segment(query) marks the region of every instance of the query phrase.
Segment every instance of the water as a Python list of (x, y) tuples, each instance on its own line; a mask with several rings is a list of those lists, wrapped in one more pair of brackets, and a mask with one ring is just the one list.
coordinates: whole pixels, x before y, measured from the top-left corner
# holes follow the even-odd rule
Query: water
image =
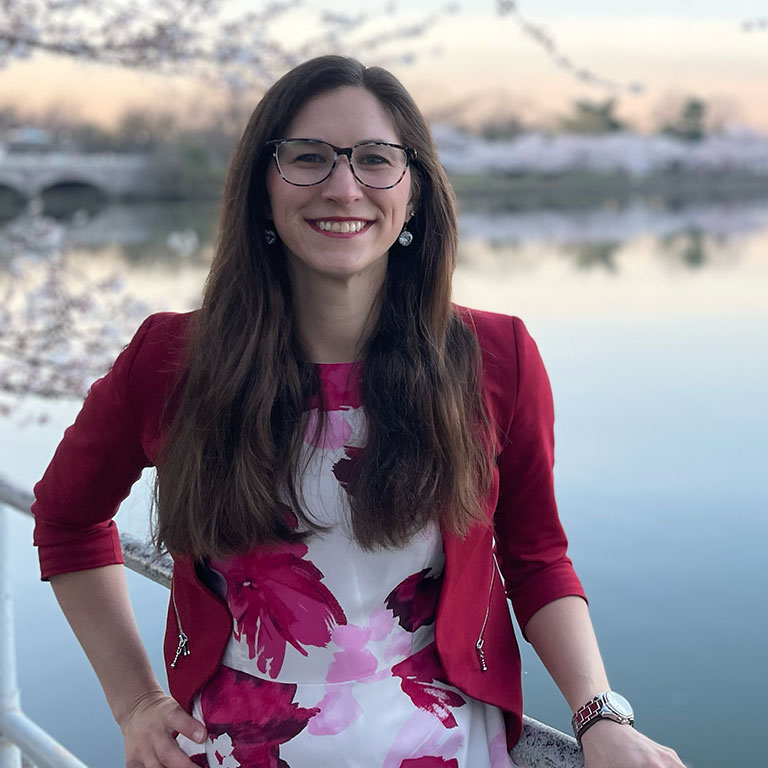
[[(761, 713), (759, 691), (768, 679), (765, 543), (768, 534), (766, 464), (768, 345), (768, 204), (671, 210), (643, 206), (617, 211), (462, 216), (462, 258), (454, 281), (457, 302), (520, 315), (538, 343), (550, 374), (556, 401), (557, 493), (574, 560), (590, 598), (592, 612), (612, 686), (633, 701), (639, 729), (674, 748), (695, 768), (752, 766), (759, 762)], [(121, 766), (121, 741), (94, 676), (58, 610), (47, 585), (39, 583), (29, 520), (12, 514), (13, 565), (21, 688), (26, 711), (94, 768)], [(196, 303), (210, 257), (216, 214), (214, 207), (150, 206), (109, 209), (78, 230), (75, 255), (86, 272), (120, 271), (129, 287), (155, 308), (185, 309)], [(22, 427), (0, 422), (3, 474), (27, 488), (39, 477), (78, 405), (62, 401), (51, 406), (48, 424)], [(568, 731), (570, 712), (529, 647), (523, 643), (526, 713)], [(160, 646), (168, 592), (129, 573), (138, 622), (161, 680)], [(147, 479), (138, 485), (119, 514), (119, 525), (138, 534), (146, 532)], [(194, 229), (201, 246), (186, 257), (166, 245), (170, 231)]]

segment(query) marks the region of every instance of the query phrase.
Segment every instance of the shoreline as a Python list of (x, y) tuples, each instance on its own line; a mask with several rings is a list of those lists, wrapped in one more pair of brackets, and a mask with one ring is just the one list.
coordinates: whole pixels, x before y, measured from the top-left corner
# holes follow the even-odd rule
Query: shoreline
[[(507, 212), (545, 210), (564, 211), (619, 210), (639, 201), (657, 210), (676, 210), (692, 204), (768, 201), (768, 175), (760, 174), (671, 171), (659, 172), (640, 177), (618, 172), (600, 173), (585, 171), (571, 171), (548, 175), (531, 173), (447, 174), (454, 190), (459, 210), (465, 212)], [(92, 187), (81, 185), (63, 185), (47, 191), (43, 195), (44, 214), (61, 220), (80, 210), (94, 212), (112, 203), (137, 204), (151, 202), (220, 201), (225, 178), (206, 177), (198, 179), (188, 178), (178, 186), (158, 185), (152, 194), (109, 196)], [(30, 201), (0, 185), (0, 227), (22, 214)]]

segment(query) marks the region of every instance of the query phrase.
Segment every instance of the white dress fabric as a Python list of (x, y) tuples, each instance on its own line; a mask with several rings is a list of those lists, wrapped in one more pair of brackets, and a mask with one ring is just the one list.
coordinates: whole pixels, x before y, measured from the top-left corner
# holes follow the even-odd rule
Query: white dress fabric
[[(313, 401), (305, 443), (304, 502), (313, 519), (330, 530), (297, 543), (282, 543), (209, 564), (233, 617), (233, 630), (218, 671), (195, 698), (193, 715), (207, 725), (209, 738), (202, 746), (179, 736), (180, 745), (196, 765), (223, 768), (295, 768), (373, 766), (384, 768), (514, 768), (507, 751), (503, 717), (499, 709), (473, 699), (447, 683), (434, 644), (434, 624), (441, 584), (444, 559), (438, 525), (429, 525), (403, 548), (365, 552), (354, 542), (349, 526), (349, 470), (365, 439), (365, 419), (359, 400), (359, 363), (318, 365), (323, 397)], [(320, 402), (326, 412), (325, 430), (316, 436)], [(296, 527), (296, 518), (286, 506), (286, 518)]]

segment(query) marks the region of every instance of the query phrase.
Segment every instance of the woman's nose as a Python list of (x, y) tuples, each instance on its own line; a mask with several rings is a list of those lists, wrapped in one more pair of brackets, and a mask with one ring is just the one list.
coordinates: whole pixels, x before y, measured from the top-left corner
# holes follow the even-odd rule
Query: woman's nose
[(333, 170), (330, 175), (321, 185), (324, 196), (331, 199), (348, 200), (359, 199), (362, 195), (362, 186), (357, 180), (352, 172), (349, 159), (345, 156), (338, 157), (336, 166)]

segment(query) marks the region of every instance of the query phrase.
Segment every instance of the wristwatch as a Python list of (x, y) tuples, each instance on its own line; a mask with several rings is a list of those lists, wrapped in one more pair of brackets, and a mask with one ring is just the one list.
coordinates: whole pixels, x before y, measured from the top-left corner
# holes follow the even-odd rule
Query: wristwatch
[(586, 730), (601, 719), (609, 719), (621, 724), (634, 726), (634, 714), (631, 706), (627, 700), (619, 694), (609, 690), (596, 696), (576, 711), (572, 719), (572, 728), (579, 745), (581, 745), (581, 738)]

